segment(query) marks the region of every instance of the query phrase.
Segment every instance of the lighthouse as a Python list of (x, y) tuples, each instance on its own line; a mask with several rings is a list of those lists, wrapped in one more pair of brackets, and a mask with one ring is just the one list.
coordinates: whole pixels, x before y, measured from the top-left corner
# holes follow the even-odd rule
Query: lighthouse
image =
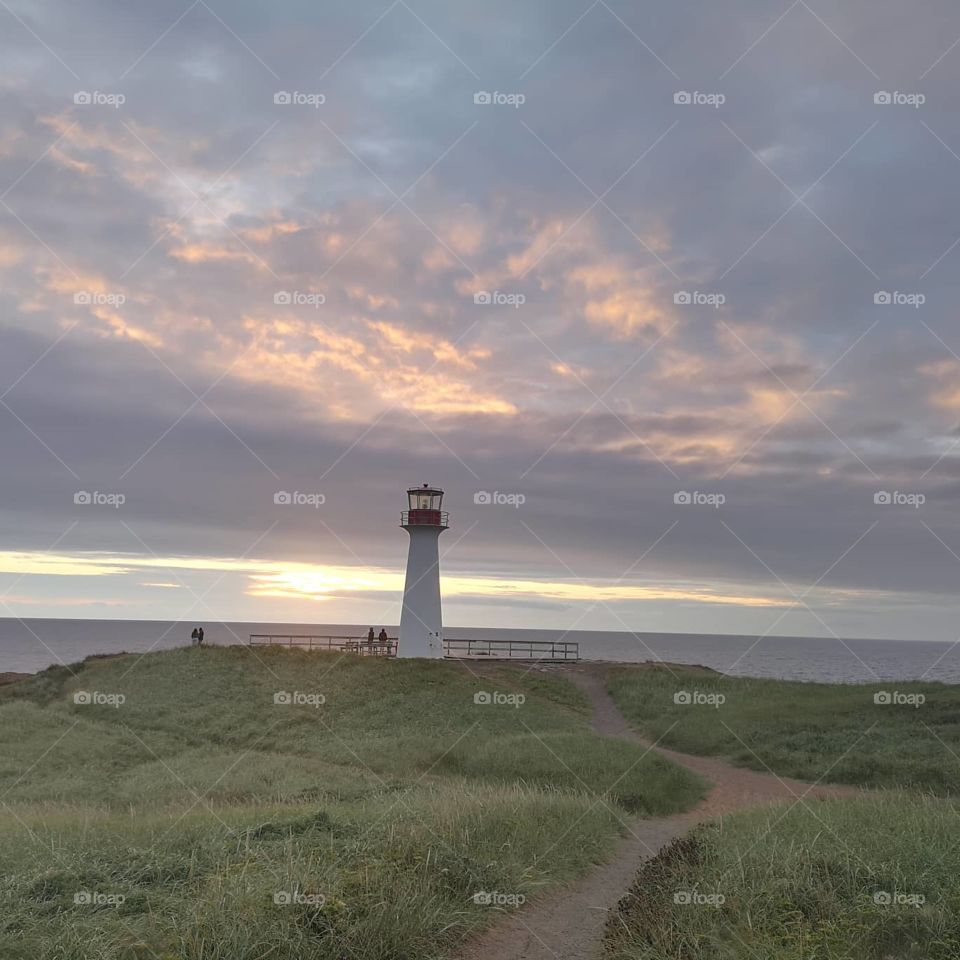
[(448, 528), (448, 513), (441, 511), (443, 490), (425, 484), (407, 490), (408, 509), (402, 512), (401, 526), (408, 532), (410, 539), (397, 656), (436, 658), (443, 657), (442, 621), (439, 576), (438, 540), (441, 533)]

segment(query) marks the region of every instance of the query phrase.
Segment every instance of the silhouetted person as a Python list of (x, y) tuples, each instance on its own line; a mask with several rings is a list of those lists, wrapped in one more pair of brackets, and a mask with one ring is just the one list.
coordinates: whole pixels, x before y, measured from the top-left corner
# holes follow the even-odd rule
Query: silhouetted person
[(198, 646), (202, 646), (204, 639), (204, 630), (202, 626), (197, 628), (196, 632), (197, 634), (197, 638)]
[(375, 634), (372, 625), (369, 629), (367, 637), (367, 643), (372, 644), (375, 639)]
[(382, 628), (379, 635), (379, 640), (382, 644), (386, 644), (388, 641), (388, 636), (385, 628)]

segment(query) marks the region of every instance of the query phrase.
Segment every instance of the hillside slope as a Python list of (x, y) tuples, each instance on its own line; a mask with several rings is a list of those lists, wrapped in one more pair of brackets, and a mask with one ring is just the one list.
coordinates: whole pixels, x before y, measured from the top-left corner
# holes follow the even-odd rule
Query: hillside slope
[(479, 678), (453, 663), (379, 660), (269, 649), (192, 648), (56, 668), (0, 691), (0, 796), (6, 812), (1, 828), (0, 956), (36, 960), (124, 960), (145, 957), (221, 960), (439, 957), (502, 910), (580, 872), (607, 854), (626, 814), (664, 814), (692, 805), (704, 792), (697, 778), (651, 754), (638, 761), (636, 748), (599, 737), (588, 730), (586, 703), (565, 681), (537, 673), (485, 670)]

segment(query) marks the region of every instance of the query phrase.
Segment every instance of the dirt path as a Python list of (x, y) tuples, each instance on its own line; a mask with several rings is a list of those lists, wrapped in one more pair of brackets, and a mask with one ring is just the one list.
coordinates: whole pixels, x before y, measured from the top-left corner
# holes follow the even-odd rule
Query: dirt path
[(7, 685), (19, 682), (32, 676), (32, 674), (9, 672), (2, 672), (0, 675), (0, 685)]
[[(833, 787), (814, 787), (797, 781), (739, 768), (715, 758), (693, 756), (655, 747), (662, 755), (710, 780), (715, 786), (706, 799), (690, 812), (662, 818), (625, 821), (627, 835), (619, 841), (612, 859), (597, 866), (568, 887), (536, 901), (513, 914), (466, 946), (459, 956), (461, 960), (593, 960), (602, 941), (608, 911), (626, 893), (642, 861), (655, 855), (662, 847), (703, 820), (750, 807), (803, 797), (834, 796), (855, 791)], [(633, 731), (606, 690), (605, 670), (584, 666), (563, 670), (565, 675), (590, 698), (594, 709), (592, 727), (599, 734), (631, 741), (642, 747), (650, 747), (650, 742)]]

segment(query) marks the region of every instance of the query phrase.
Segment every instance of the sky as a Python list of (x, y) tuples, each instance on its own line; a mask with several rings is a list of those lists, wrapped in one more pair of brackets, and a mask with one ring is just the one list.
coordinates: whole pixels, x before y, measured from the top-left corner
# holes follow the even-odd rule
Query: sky
[(407, 537), (398, 526), (407, 486), (427, 482), (444, 487), (452, 524), (441, 540), (445, 622), (454, 625), (956, 640), (960, 567), (960, 341), (955, 294), (960, 255), (960, 9), (952, 2), (699, 2), (363, 0), (349, 4), (0, 0), (0, 616), (398, 623)]

